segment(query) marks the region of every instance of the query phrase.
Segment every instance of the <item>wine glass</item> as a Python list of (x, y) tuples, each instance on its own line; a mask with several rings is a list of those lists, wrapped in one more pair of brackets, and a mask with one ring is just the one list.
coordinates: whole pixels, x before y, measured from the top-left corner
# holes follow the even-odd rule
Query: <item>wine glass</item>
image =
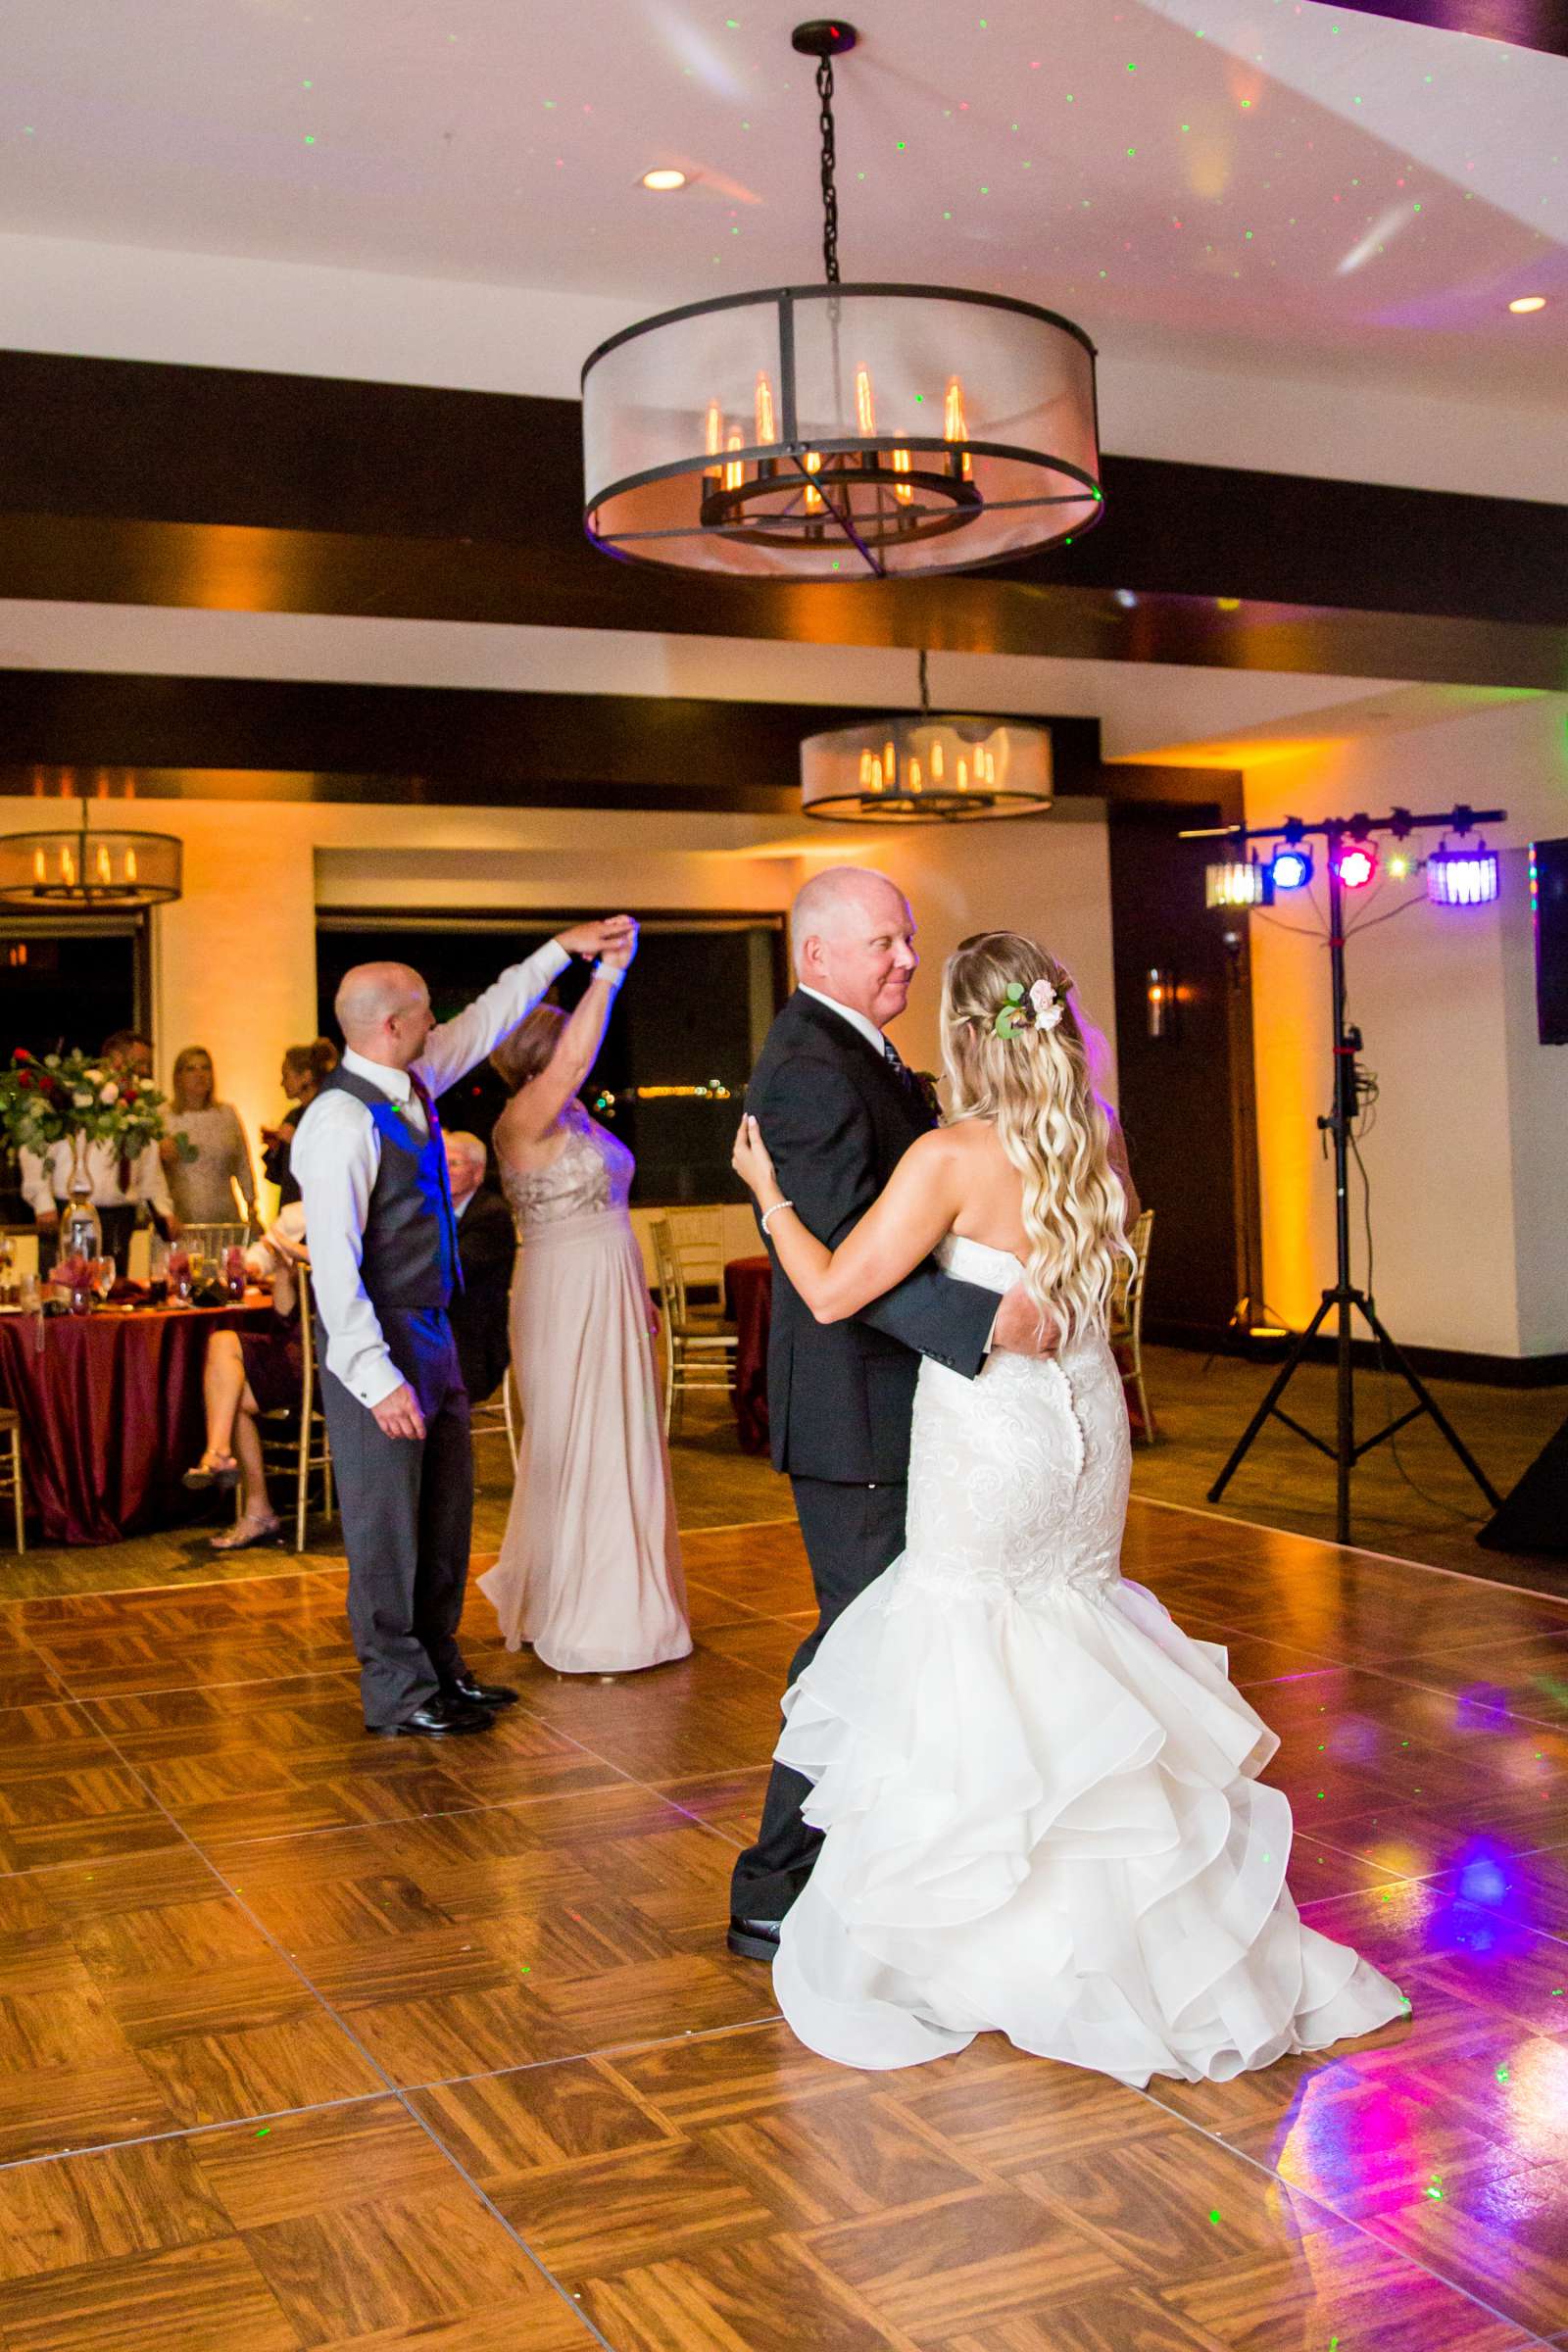
[(101, 1301), (108, 1302), (118, 1270), (114, 1256), (101, 1256), (90, 1260), (90, 1272), (92, 1287)]
[(183, 1304), (189, 1303), (194, 1286), (194, 1278), (191, 1254), (181, 1246), (176, 1245), (169, 1250), (166, 1268), (169, 1296)]

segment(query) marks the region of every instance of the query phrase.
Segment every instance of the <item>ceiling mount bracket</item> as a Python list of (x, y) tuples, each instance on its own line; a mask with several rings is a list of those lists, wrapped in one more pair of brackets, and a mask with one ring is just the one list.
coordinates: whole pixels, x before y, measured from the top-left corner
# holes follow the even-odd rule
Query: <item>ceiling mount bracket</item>
[(811, 20), (799, 24), (791, 34), (793, 49), (803, 54), (825, 58), (846, 54), (857, 46), (858, 36), (855, 26), (841, 21), (827, 20)]

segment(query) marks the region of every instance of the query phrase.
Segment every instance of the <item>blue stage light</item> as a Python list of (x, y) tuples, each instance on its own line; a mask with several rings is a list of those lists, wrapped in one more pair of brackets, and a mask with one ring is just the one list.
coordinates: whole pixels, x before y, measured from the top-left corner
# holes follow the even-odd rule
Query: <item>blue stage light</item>
[(1310, 852), (1302, 848), (1291, 846), (1276, 851), (1271, 861), (1270, 870), (1275, 892), (1292, 892), (1306, 887), (1313, 877), (1313, 861)]

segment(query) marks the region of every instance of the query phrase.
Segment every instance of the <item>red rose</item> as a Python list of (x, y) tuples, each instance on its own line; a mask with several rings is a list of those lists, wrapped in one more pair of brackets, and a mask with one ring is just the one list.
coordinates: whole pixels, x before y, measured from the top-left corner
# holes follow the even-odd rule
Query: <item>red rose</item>
[(17, 1048), (14, 1054), (14, 1060), (24, 1063), (30, 1062), (34, 1058), (26, 1049)]
[(34, 1080), (30, 1073), (24, 1070), (18, 1074), (17, 1081), (19, 1088), (31, 1089), (34, 1085)]

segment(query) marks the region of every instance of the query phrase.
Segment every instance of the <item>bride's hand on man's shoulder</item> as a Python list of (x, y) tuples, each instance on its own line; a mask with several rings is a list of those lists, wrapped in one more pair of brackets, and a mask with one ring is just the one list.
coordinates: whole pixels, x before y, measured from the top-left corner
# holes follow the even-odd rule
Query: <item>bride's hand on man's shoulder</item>
[(741, 1180), (759, 1199), (776, 1183), (774, 1167), (761, 1137), (758, 1122), (754, 1115), (747, 1113), (741, 1118), (732, 1152), (732, 1167)]

